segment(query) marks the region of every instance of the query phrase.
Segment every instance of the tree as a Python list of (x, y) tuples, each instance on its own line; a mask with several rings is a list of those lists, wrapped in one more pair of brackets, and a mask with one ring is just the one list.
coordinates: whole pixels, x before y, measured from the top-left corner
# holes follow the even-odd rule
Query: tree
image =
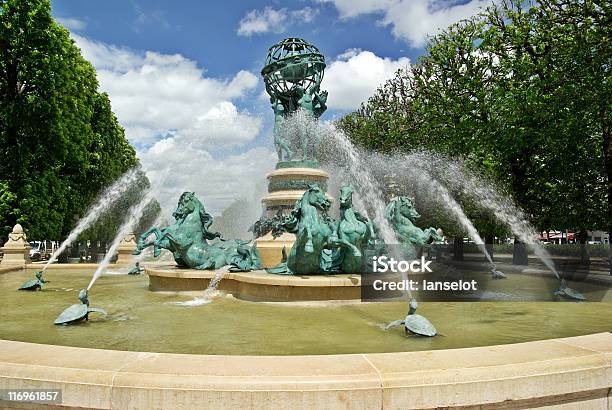
[[(612, 152), (610, 145), (610, 60), (612, 53), (610, 42), (610, 2), (594, 0), (548, 0), (531, 3), (509, 0), (489, 8), (480, 15), (454, 25), (429, 41), (426, 54), (412, 67), (400, 71), (377, 91), (358, 111), (343, 118), (339, 124), (357, 144), (376, 150), (389, 151), (397, 149), (408, 151), (424, 147), (463, 159), (468, 166), (493, 179), (520, 205), (537, 228), (572, 228), (584, 232), (588, 229), (605, 228), (612, 230), (612, 195), (610, 179)], [(468, 216), (472, 216), (477, 212), (466, 203)], [(478, 228), (483, 229), (483, 221), (479, 221)]]
[(0, 0), (0, 156), (4, 159), (0, 164), (0, 235), (4, 238), (16, 222), (22, 223), (31, 238), (58, 240), (69, 232), (78, 218), (104, 186), (138, 163), (134, 150), (125, 139), (124, 132), (113, 115), (107, 95), (99, 92), (94, 67), (82, 57), (67, 30), (52, 20), (49, 0)]

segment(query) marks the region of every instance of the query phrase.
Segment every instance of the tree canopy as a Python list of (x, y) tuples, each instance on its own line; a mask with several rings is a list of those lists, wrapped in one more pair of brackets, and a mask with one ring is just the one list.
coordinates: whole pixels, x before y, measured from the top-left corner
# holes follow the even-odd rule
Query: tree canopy
[(124, 131), (113, 114), (107, 94), (99, 92), (95, 69), (83, 57), (66, 29), (52, 19), (49, 0), (0, 0), (0, 236), (5, 237), (15, 223), (21, 223), (32, 239), (58, 240), (67, 234), (100, 191), (127, 170), (138, 164), (135, 151), (125, 138)]
[[(610, 129), (612, 94), (610, 67), (612, 60), (610, 2), (601, 0), (544, 0), (532, 3), (515, 0), (508, 0), (487, 9), (473, 18), (457, 23), (429, 40), (424, 56), (415, 64), (399, 71), (356, 111), (340, 119), (339, 124), (357, 145), (379, 151), (429, 149), (463, 159), (469, 167), (492, 178), (525, 210), (531, 220), (539, 229), (560, 228), (612, 230), (612, 202)], [(487, 218), (476, 218), (480, 228), (487, 229)], [(468, 213), (476, 212), (468, 207)]]

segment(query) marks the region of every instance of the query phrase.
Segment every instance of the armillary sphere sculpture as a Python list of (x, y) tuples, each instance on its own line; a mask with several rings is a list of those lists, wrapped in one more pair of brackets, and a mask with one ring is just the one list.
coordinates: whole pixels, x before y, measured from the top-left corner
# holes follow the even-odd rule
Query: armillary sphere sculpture
[[(326, 66), (324, 57), (315, 46), (300, 38), (288, 38), (270, 47), (264, 67), (261, 72), (275, 114), (274, 139), (278, 155), (278, 161), (294, 161), (294, 152), (281, 135), (282, 120), (287, 116), (292, 114), (301, 109), (307, 114), (317, 118), (321, 116), (326, 109), (327, 92), (319, 90)], [(316, 141), (310, 141), (310, 136), (305, 131), (297, 148), (301, 150), (302, 161), (314, 160), (314, 150), (308, 151), (309, 144), (316, 146)]]

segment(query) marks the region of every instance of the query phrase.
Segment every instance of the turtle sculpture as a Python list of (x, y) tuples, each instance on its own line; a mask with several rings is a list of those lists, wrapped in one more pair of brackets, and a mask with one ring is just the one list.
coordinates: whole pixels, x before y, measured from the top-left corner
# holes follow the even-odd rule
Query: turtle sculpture
[(49, 282), (51, 281), (44, 280), (42, 276), (43, 275), (43, 271), (39, 271), (35, 273), (35, 279), (33, 279), (29, 280), (22, 284), (18, 290), (29, 290), (31, 291), (42, 290), (44, 284)]
[(397, 320), (390, 323), (386, 326), (385, 330), (397, 326), (404, 325), (406, 334), (411, 333), (416, 335), (432, 337), (437, 334), (435, 327), (424, 317), (415, 313), (418, 306), (417, 302), (413, 297), (410, 301), (408, 314), (404, 320)]
[(498, 270), (495, 264), (492, 264), (491, 269), (492, 279), (505, 279), (506, 277), (506, 275), (502, 272)]
[(554, 295), (564, 298), (572, 300), (584, 301), (586, 298), (585, 296), (573, 289), (568, 287), (566, 281), (562, 278), (560, 282), (560, 288), (554, 292)]
[(134, 264), (136, 265), (128, 272), (128, 275), (139, 275), (141, 274), (143, 270), (140, 266), (139, 262), (138, 261)]
[(79, 293), (80, 304), (73, 304), (62, 312), (54, 322), (55, 325), (64, 325), (73, 324), (84, 320), (88, 320), (89, 313), (95, 312), (107, 315), (106, 311), (100, 308), (95, 308), (89, 307), (89, 303), (87, 290), (83, 289)]

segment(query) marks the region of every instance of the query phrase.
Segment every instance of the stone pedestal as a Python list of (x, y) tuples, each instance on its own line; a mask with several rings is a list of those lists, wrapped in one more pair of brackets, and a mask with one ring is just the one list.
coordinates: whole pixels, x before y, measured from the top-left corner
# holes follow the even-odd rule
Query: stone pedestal
[(117, 251), (118, 255), (117, 259), (116, 264), (121, 265), (133, 265), (136, 260), (134, 255), (132, 254), (137, 247), (136, 238), (134, 233), (130, 233), (123, 238), (119, 246)]
[[(278, 167), (267, 176), (268, 182), (268, 195), (261, 200), (266, 210), (266, 217), (270, 218), (276, 215), (279, 210), (284, 214), (288, 214), (306, 190), (309, 184), (319, 185), (325, 192), (327, 188), (327, 182), (329, 175), (325, 171), (315, 168), (306, 168)], [(270, 233), (256, 240), (263, 267), (268, 268), (275, 266), (282, 260), (282, 249), (285, 248), (288, 255), (295, 240), (295, 235), (286, 233), (275, 239)]]
[(27, 237), (20, 224), (16, 224), (8, 237), (8, 240), (2, 249), (3, 253), (3, 257), (0, 262), (0, 266), (11, 266), (24, 265), (31, 262), (30, 257), (30, 251), (31, 247), (27, 241)]

